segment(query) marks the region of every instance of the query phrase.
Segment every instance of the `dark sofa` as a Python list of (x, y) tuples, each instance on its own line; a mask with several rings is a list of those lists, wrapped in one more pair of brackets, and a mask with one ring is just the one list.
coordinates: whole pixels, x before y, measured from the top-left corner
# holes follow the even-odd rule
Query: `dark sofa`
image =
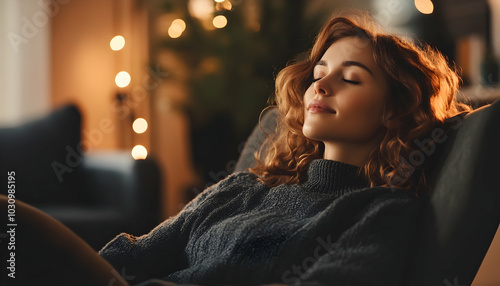
[[(1, 186), (7, 186), (7, 172), (15, 171), (15, 195), (17, 199), (35, 206), (63, 223), (75, 232), (97, 250), (121, 231), (136, 234), (146, 233), (159, 222), (159, 202), (160, 178), (158, 166), (155, 160), (149, 158), (145, 160), (134, 160), (128, 151), (93, 152), (88, 155), (81, 151), (81, 114), (75, 105), (67, 105), (56, 110), (44, 117), (14, 127), (0, 128), (0, 168)], [(0, 188), (0, 194), (7, 194), (7, 188)]]

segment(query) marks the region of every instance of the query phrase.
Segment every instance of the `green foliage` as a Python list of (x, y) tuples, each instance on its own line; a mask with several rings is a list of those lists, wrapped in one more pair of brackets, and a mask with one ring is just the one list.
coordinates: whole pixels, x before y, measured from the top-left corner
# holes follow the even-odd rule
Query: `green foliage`
[[(254, 1), (261, 6), (256, 7), (259, 11), (259, 31), (248, 26), (248, 5), (244, 5), (245, 0), (235, 0), (232, 11), (218, 11), (228, 19), (228, 25), (222, 29), (206, 30), (198, 19), (191, 16), (188, 10), (188, 1), (162, 0), (157, 7), (167, 13), (173, 13), (186, 22), (187, 30), (178, 38), (156, 39), (156, 49), (166, 49), (175, 51), (192, 70), (189, 80), (191, 99), (187, 107), (193, 131), (193, 140), (206, 140), (198, 134), (209, 134), (223, 137), (230, 133), (232, 141), (225, 154), (220, 154), (222, 164), (203, 167), (208, 170), (217, 170), (224, 169), (223, 164), (238, 157), (237, 146), (244, 141), (257, 122), (260, 112), (266, 105), (274, 90), (274, 76), (292, 58), (306, 49), (312, 41), (310, 37), (310, 26), (303, 26), (302, 16), (304, 4), (304, 0), (288, 1)], [(207, 132), (207, 128), (217, 128), (210, 122), (220, 119), (222, 113), (224, 118), (229, 118), (230, 124), (224, 127), (233, 130), (212, 130)], [(224, 152), (215, 146), (208, 146), (209, 150), (201, 151), (195, 149), (195, 160), (204, 162), (202, 152)], [(194, 146), (204, 146), (195, 142)], [(198, 151), (200, 155), (196, 159)]]

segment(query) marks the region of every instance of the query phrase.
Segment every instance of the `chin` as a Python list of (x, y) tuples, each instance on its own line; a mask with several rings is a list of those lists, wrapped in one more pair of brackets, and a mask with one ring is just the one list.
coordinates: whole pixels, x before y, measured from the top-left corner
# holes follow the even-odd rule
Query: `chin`
[(325, 135), (319, 132), (314, 132), (313, 130), (303, 129), (302, 131), (304, 136), (309, 139), (311, 140), (318, 141), (322, 141), (325, 139)]

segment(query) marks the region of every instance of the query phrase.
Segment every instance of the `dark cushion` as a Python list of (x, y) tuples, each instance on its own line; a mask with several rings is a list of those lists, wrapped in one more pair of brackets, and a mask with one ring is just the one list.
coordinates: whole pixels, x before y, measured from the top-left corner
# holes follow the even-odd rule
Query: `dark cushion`
[(235, 172), (246, 171), (250, 168), (255, 166), (256, 162), (254, 154), (259, 151), (262, 145), (266, 138), (266, 134), (270, 135), (274, 133), (276, 128), (278, 112), (276, 108), (271, 108), (264, 113), (260, 119), (260, 124), (257, 124), (246, 142), (238, 160), (235, 167)]
[(474, 278), (494, 236), (500, 222), (500, 169), (500, 100), (493, 104), (476, 110), (464, 117), (457, 117), (451, 124), (452, 130), (442, 142), (430, 174), (431, 195), (423, 217), (423, 227), (420, 239), (421, 243), (415, 263), (410, 285), (428, 285), (453, 284), (455, 280), (460, 285), (470, 285)]
[[(45, 117), (25, 123), (19, 126), (0, 129), (0, 174), (2, 186), (7, 186), (7, 172), (15, 170), (15, 180), (16, 198), (34, 204), (49, 202), (73, 201), (75, 194), (71, 192), (72, 177), (76, 176), (79, 163), (79, 152), (78, 145), (80, 141), (81, 117), (77, 108), (72, 105), (68, 105), (54, 111)], [(6, 194), (8, 188), (0, 188), (0, 193)]]

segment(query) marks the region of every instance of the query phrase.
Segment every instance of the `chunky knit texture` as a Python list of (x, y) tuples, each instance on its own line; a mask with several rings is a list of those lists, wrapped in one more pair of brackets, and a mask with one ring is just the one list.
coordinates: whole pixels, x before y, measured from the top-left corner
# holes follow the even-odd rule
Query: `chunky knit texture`
[(309, 167), (307, 180), (299, 185), (283, 185), (268, 189), (252, 173), (236, 173), (207, 189), (186, 206), (178, 215), (163, 222), (148, 234), (140, 237), (122, 234), (111, 241), (99, 253), (119, 271), (126, 274), (132, 284), (154, 278), (158, 278), (181, 284), (185, 283), (209, 285), (256, 285), (268, 283), (283, 283), (295, 285), (400, 285), (411, 256), (411, 247), (416, 227), (419, 202), (409, 191), (384, 188), (368, 188), (367, 182), (358, 175), (358, 167), (334, 161), (321, 159), (313, 161)]

